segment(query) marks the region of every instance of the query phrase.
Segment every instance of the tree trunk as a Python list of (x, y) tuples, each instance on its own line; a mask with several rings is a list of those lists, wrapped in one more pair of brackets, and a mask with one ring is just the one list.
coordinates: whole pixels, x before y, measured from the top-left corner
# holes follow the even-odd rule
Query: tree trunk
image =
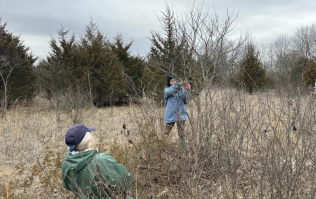
[(4, 84), (4, 98), (3, 113), (3, 117), (6, 118), (7, 106), (8, 102), (7, 97), (7, 84)]

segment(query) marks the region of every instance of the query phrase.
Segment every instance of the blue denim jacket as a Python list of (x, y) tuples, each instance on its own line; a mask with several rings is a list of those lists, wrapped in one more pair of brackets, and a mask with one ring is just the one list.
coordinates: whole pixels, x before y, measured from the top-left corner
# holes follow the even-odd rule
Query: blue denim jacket
[[(169, 87), (164, 89), (164, 96), (166, 104), (165, 123), (170, 123), (182, 120), (187, 120), (187, 113), (184, 101), (189, 100), (187, 99), (191, 96), (189, 94), (185, 96), (185, 90), (177, 83)], [(190, 89), (188, 92), (190, 93)]]

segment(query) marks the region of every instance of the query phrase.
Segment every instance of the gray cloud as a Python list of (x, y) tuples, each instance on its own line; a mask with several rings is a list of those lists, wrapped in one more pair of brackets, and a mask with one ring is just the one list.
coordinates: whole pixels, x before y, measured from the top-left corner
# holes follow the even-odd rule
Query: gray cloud
[[(50, 40), (50, 35), (55, 35), (61, 24), (67, 29), (71, 29), (71, 32), (82, 33), (84, 29), (84, 24), (88, 23), (91, 16), (98, 24), (101, 31), (110, 38), (114, 38), (117, 33), (122, 33), (126, 43), (133, 39), (132, 53), (136, 54), (145, 55), (148, 51), (150, 43), (148, 39), (150, 36), (150, 30), (161, 31), (156, 15), (165, 9), (166, 2), (174, 11), (182, 15), (188, 6), (192, 6), (193, 0), (158, 0), (154, 1), (142, 0), (95, 0), (91, 1), (85, 0), (69, 0), (65, 1), (59, 0), (0, 0), (0, 15), (2, 22), (7, 21), (9, 31), (20, 35), (25, 44), (30, 47), (34, 54), (41, 57), (48, 53), (49, 49), (48, 41)], [(265, 0), (267, 1), (235, 0), (204, 0), (204, 8), (210, 8), (212, 13), (214, 8), (220, 16), (224, 16), (227, 9), (230, 11), (234, 10), (240, 13), (236, 21), (235, 31), (248, 30), (253, 33), (258, 43), (267, 43), (272, 42), (275, 38), (281, 34), (287, 34), (291, 35), (295, 29), (302, 25), (309, 25), (316, 21), (315, 4), (313, 0), (303, 0), (299, 1), (289, 0)], [(200, 5), (203, 0), (195, 0), (195, 3)]]

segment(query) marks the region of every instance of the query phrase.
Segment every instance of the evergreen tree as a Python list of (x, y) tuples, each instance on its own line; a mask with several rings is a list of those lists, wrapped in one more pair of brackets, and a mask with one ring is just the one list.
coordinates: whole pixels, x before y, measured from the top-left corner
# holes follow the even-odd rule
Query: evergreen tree
[[(123, 66), (124, 67), (124, 71), (133, 82), (134, 88), (128, 92), (131, 95), (136, 94), (132, 92), (136, 92), (141, 93), (142, 89), (142, 85), (143, 83), (142, 81), (144, 69), (144, 60), (138, 56), (135, 56), (131, 55), (129, 51), (132, 44), (132, 42), (128, 43), (129, 44), (124, 45), (122, 35), (120, 34), (116, 37), (114, 42), (110, 44), (111, 49), (115, 54)], [(140, 96), (142, 95), (138, 95), (136, 96)], [(132, 90), (135, 89), (137, 90)]]
[(185, 60), (190, 59), (190, 57), (188, 53), (186, 44), (185, 35), (179, 33), (176, 29), (176, 23), (173, 11), (166, 5), (166, 11), (162, 13), (162, 17), (159, 19), (162, 27), (165, 34), (164, 36), (152, 31), (151, 34), (152, 34), (150, 51), (148, 55), (148, 59), (152, 66), (158, 67), (165, 73), (174, 74), (183, 77), (184, 68), (183, 63), (185, 63)]
[[(92, 19), (86, 27), (83, 34), (78, 41), (74, 35), (67, 37), (69, 31), (65, 31), (63, 27), (58, 31), (58, 37), (56, 38), (52, 37), (50, 43), (51, 50), (48, 57), (44, 59), (38, 64), (37, 71), (39, 78), (39, 85), (52, 92), (59, 93), (63, 93), (66, 89), (68, 87), (84, 89), (89, 91), (90, 99), (94, 101), (95, 104), (100, 106), (108, 104), (112, 105), (126, 96), (127, 86), (123, 77), (124, 66), (123, 61), (121, 63), (120, 59), (124, 60), (124, 50), (128, 49), (131, 45), (121, 46), (123, 51), (119, 53), (111, 48), (111, 44), (99, 30), (96, 24)], [(132, 72), (142, 72), (136, 69)], [(122, 57), (118, 57), (117, 53), (121, 56)], [(131, 61), (132, 65), (135, 62)]]
[(29, 48), (24, 45), (19, 36), (17, 36), (7, 30), (6, 29), (6, 23), (2, 24), (0, 19), (0, 79), (0, 86), (1, 98), (0, 102), (4, 100), (4, 107), (6, 108), (7, 104), (11, 101), (21, 98), (25, 98), (29, 99), (34, 97), (35, 87), (35, 82), (36, 78), (33, 69), (33, 65), (36, 59), (32, 54), (28, 52)]
[(268, 81), (265, 70), (261, 67), (261, 63), (258, 56), (260, 56), (255, 52), (255, 48), (253, 44), (248, 44), (245, 55), (240, 64), (240, 68), (238, 74), (237, 73), (236, 85), (246, 87), (249, 93), (252, 93), (255, 89), (260, 88), (266, 85)]
[(304, 73), (304, 79), (307, 85), (312, 85), (313, 87), (315, 83), (316, 73), (316, 64), (314, 60), (310, 60), (309, 63), (309, 64), (306, 68), (305, 72)]
[(189, 80), (185, 74), (187, 69), (189, 69), (189, 64), (193, 59), (188, 52), (186, 40), (184, 35), (180, 34), (176, 29), (176, 22), (173, 11), (167, 6), (165, 12), (162, 12), (162, 17), (159, 19), (165, 35), (162, 35), (156, 32), (151, 32), (152, 38), (150, 39), (151, 43), (150, 51), (147, 56), (148, 63), (145, 73), (149, 75), (151, 79), (152, 85), (147, 85), (154, 89), (152, 93), (155, 93), (156, 99), (160, 99), (159, 95), (163, 97), (163, 89), (166, 84), (166, 78), (169, 73), (176, 76), (178, 80)]
[(89, 24), (87, 25), (84, 33), (81, 37), (80, 41), (78, 45), (78, 50), (76, 57), (75, 66), (71, 73), (74, 82), (82, 87), (90, 85), (91, 89), (95, 94), (95, 104), (99, 105), (103, 105), (108, 104), (112, 105), (118, 101), (126, 96), (124, 91), (128, 88), (122, 75), (124, 70), (123, 64), (117, 59), (117, 56), (111, 49), (110, 43), (99, 30), (96, 24), (91, 20)]
[(160, 34), (156, 32), (151, 32), (152, 36), (151, 40), (152, 44), (150, 48), (149, 58), (153, 61), (154, 61), (164, 70), (168, 72), (174, 72), (175, 66), (177, 63), (176, 59), (176, 55), (177, 41), (175, 37), (175, 25), (174, 14), (167, 5), (165, 12), (162, 12), (163, 17), (160, 18), (160, 21), (164, 31), (165, 31), (165, 37), (161, 36)]
[[(41, 92), (46, 92), (46, 98), (50, 100), (50, 104), (55, 110), (56, 116), (56, 120), (60, 121), (61, 110), (66, 110), (69, 112), (74, 110), (76, 106), (71, 106), (66, 104), (73, 95), (74, 91), (69, 88), (79, 88), (71, 85), (70, 72), (74, 68), (75, 54), (77, 46), (74, 33), (69, 37), (69, 31), (65, 30), (62, 26), (58, 31), (58, 36), (56, 37), (51, 36), (51, 40), (49, 41), (50, 49), (49, 55), (45, 58), (40, 60), (36, 68), (37, 82), (38, 87)], [(76, 109), (75, 111), (76, 115), (78, 113)]]
[(306, 57), (299, 57), (295, 62), (294, 67), (291, 68), (290, 73), (291, 85), (295, 87), (302, 86), (304, 86), (305, 83), (304, 78), (304, 74), (307, 68), (310, 64), (310, 62), (308, 58)]
[(40, 60), (36, 68), (38, 86), (40, 87), (40, 91), (44, 89), (54, 93), (59, 92), (66, 88), (69, 84), (70, 76), (70, 71), (73, 70), (75, 63), (75, 59), (77, 46), (74, 33), (68, 38), (69, 31), (67, 31), (62, 26), (58, 31), (58, 37), (56, 38), (52, 36), (50, 42), (49, 41), (50, 46), (50, 50), (49, 55), (44, 59)]

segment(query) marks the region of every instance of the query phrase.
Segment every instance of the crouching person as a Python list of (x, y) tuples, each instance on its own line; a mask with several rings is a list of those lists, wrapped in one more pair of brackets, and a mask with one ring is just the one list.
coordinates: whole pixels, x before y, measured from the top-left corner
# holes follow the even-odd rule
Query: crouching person
[(131, 175), (127, 171), (126, 167), (118, 163), (113, 157), (106, 153), (98, 153), (98, 150), (94, 148), (94, 140), (91, 131), (95, 131), (95, 128), (86, 126), (81, 124), (77, 124), (68, 129), (65, 137), (65, 141), (69, 148), (64, 162), (62, 166), (62, 179), (64, 188), (73, 192), (80, 198), (131, 198), (126, 196), (127, 191), (131, 185)]

